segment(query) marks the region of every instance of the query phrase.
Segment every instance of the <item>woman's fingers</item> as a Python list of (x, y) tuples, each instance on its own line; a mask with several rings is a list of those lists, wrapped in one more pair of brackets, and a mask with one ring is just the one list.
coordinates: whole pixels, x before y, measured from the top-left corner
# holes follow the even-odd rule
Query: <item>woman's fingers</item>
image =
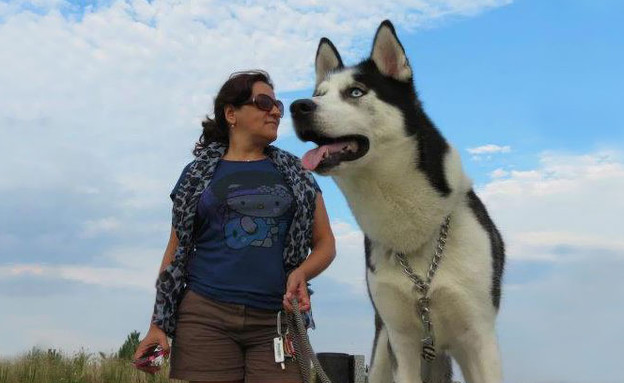
[(298, 292), (299, 307), (300, 311), (308, 311), (310, 308), (310, 300), (308, 292), (306, 283), (302, 283), (299, 287)]
[(305, 275), (297, 269), (290, 274), (287, 283), (286, 293), (284, 296), (283, 305), (287, 312), (292, 312), (294, 309), (292, 305), (292, 299), (296, 296), (299, 306), (299, 311), (306, 311), (310, 310), (310, 300)]
[(299, 306), (299, 311), (308, 311), (310, 308), (310, 302), (309, 295), (307, 289), (307, 284), (304, 282), (300, 282), (296, 287), (292, 289), (295, 292), (287, 291), (283, 300), (283, 305), (287, 312), (292, 312), (294, 309), (292, 305), (292, 301), (293, 297), (297, 298)]
[(134, 361), (135, 360), (141, 357), (147, 350), (150, 346), (150, 344), (145, 341), (145, 338), (139, 345), (136, 350), (133, 356)]
[(288, 312), (292, 312), (293, 310), (292, 303), (291, 305), (292, 294), (289, 292), (287, 292), (284, 296), (283, 301), (283, 305), (284, 309)]
[[(136, 350), (133, 356), (133, 360), (137, 361), (136, 360), (140, 358), (153, 347), (159, 345), (163, 348), (165, 357), (167, 357), (170, 353), (168, 342), (165, 337), (164, 340), (159, 337), (152, 337), (148, 336), (142, 340)], [(160, 366), (142, 365), (138, 365), (134, 364), (135, 368), (139, 370), (150, 374), (154, 374), (160, 370)]]

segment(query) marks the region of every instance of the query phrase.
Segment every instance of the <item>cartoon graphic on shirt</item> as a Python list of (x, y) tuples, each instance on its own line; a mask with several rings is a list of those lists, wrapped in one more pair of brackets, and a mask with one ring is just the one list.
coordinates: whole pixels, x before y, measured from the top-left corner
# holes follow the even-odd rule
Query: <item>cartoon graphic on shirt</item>
[[(262, 185), (258, 185), (259, 181), (258, 177), (241, 177), (239, 173), (235, 183), (228, 183), (233, 180), (227, 176), (220, 180), (217, 189), (225, 201), (224, 208), (224, 233), (227, 246), (234, 249), (240, 249), (250, 246), (269, 248), (278, 242), (280, 236), (284, 236), (287, 229), (287, 223), (285, 219), (281, 219), (291, 207), (292, 195), (286, 187), (273, 177), (261, 177)], [(227, 188), (222, 187), (227, 182)]]

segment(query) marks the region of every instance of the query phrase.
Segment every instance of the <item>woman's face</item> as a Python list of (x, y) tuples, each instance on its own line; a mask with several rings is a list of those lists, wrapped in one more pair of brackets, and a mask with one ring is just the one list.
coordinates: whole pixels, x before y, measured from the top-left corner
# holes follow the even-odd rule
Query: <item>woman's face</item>
[[(274, 105), (270, 111), (261, 110), (255, 104), (251, 103), (234, 110), (235, 122), (233, 129), (236, 131), (229, 134), (231, 138), (244, 135), (260, 145), (267, 145), (272, 142), (277, 138), (277, 132), (281, 117), (279, 109)], [(259, 94), (264, 94), (269, 96), (275, 100), (275, 95), (272, 88), (267, 84), (263, 82), (257, 82), (253, 84), (251, 100)]]

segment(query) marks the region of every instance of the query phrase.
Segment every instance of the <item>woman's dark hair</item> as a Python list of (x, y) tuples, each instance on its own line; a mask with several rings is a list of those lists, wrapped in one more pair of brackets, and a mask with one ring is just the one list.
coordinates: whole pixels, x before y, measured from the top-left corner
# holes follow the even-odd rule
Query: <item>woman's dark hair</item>
[(230, 75), (229, 79), (223, 84), (216, 97), (214, 103), (214, 118), (207, 117), (202, 122), (203, 131), (193, 151), (193, 155), (197, 156), (200, 150), (204, 148), (214, 141), (218, 141), (227, 145), (229, 142), (229, 130), (224, 111), (226, 105), (232, 105), (235, 107), (240, 107), (251, 98), (253, 85), (257, 82), (263, 82), (273, 88), (272, 82), (268, 73), (262, 70), (251, 70), (253, 71), (236, 72)]

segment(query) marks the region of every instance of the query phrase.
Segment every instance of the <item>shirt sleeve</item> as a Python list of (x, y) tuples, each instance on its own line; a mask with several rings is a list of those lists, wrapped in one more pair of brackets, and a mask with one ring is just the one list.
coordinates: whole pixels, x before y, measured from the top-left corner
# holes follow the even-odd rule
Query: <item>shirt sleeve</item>
[(187, 164), (183, 170), (180, 176), (171, 192), (169, 196), (170, 196), (171, 200), (173, 201), (178, 190), (179, 189), (182, 182), (187, 175), (191, 166), (193, 162), (192, 162), (188, 164)]

